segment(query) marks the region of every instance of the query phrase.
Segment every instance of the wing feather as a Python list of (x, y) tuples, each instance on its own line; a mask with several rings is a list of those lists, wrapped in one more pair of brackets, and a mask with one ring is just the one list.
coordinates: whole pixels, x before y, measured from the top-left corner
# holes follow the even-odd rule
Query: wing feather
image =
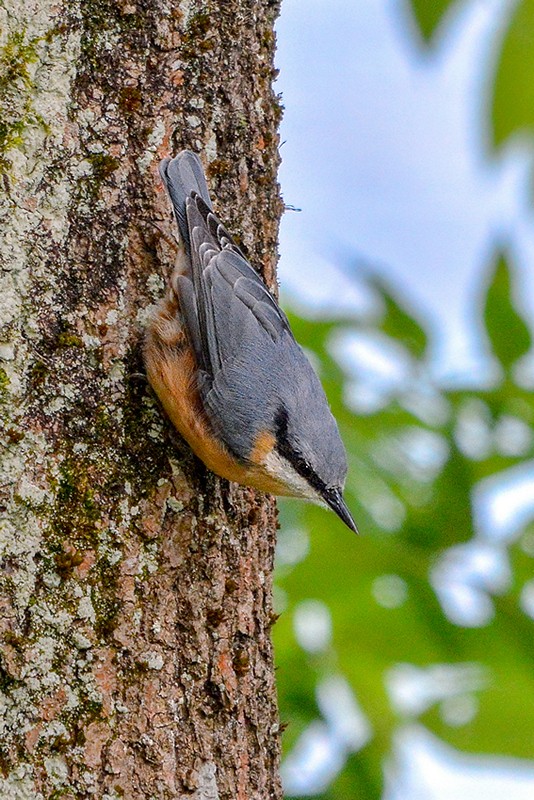
[[(191, 273), (198, 323), (189, 328), (195, 350), (201, 354), (199, 360), (201, 367), (214, 380), (228, 358), (233, 357), (244, 344), (244, 326), (248, 328), (253, 319), (274, 342), (284, 331), (292, 337), (287, 319), (268, 290), (261, 278), (247, 261), (222, 224), (201, 198), (194, 194), (186, 201), (187, 218), (191, 249)], [(248, 321), (247, 314), (253, 315)]]

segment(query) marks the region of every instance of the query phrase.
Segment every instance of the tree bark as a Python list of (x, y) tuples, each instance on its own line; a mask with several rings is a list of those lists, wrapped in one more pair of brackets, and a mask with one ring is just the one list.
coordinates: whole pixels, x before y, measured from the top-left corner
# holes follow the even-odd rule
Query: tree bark
[(211, 476), (170, 428), (142, 374), (140, 346), (148, 307), (158, 299), (174, 255), (159, 229), (170, 229), (170, 211), (156, 171), (160, 158), (186, 146), (202, 154), (218, 209), (272, 289), (275, 279), (276, 241), (281, 204), (276, 182), (278, 103), (271, 89), (276, 2), (248, 0), (77, 0), (4, 0), (0, 5), (0, 153), (2, 229), (0, 271), (0, 549), (0, 798), (175, 798), (222, 799), (280, 798), (278, 720), (269, 629), (272, 622), (271, 578), (276, 522), (274, 501)]

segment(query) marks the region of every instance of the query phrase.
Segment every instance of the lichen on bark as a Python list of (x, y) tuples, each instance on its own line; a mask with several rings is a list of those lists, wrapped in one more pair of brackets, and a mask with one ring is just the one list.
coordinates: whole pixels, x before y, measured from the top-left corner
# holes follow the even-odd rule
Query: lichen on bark
[(0, 798), (278, 798), (278, 727), (269, 631), (275, 518), (273, 501), (210, 476), (168, 426), (141, 373), (140, 343), (148, 306), (156, 301), (174, 255), (157, 228), (168, 226), (169, 213), (156, 173), (160, 157), (186, 146), (202, 154), (214, 194), (249, 255), (273, 287), (280, 200), (276, 183), (278, 103), (271, 89), (276, 3), (231, 0), (198, 4), (190, 2), (86, 0), (62, 5), (50, 0), (0, 2), (0, 190), (0, 514)]

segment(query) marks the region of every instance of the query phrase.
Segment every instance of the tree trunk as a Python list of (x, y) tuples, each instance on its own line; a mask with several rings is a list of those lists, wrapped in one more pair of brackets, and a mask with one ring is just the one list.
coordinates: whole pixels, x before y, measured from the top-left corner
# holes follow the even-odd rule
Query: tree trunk
[(0, 170), (3, 184), (0, 290), (0, 511), (0, 629), (3, 639), (0, 667), (0, 798), (175, 798), (222, 799), (280, 798), (278, 721), (269, 628), (272, 622), (271, 577), (276, 521), (274, 501), (213, 477), (194, 457), (165, 420), (141, 370), (140, 345), (148, 307), (160, 297), (174, 254), (159, 229), (170, 229), (170, 209), (156, 172), (159, 159), (186, 146), (202, 154), (218, 211), (273, 287), (277, 229), (281, 205), (276, 182), (278, 103), (271, 90), (276, 2), (248, 0), (77, 0), (4, 0), (0, 6), (1, 64)]

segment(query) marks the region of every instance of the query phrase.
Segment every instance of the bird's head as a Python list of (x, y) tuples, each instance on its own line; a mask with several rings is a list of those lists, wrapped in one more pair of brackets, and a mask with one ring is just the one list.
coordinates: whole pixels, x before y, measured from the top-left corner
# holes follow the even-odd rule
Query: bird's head
[[(282, 403), (276, 410), (274, 418), (274, 442), (272, 448), (265, 458), (263, 465), (268, 473), (283, 486), (283, 494), (303, 498), (323, 506), (329, 507), (351, 530), (357, 533), (358, 529), (343, 498), (343, 492), (347, 471), (347, 464), (345, 452), (334, 418), (329, 412), (326, 418), (324, 411), (325, 405), (321, 405), (320, 436), (315, 429), (318, 423), (313, 417), (313, 409), (308, 409), (305, 415), (294, 416)], [(306, 419), (311, 414), (311, 421)]]

